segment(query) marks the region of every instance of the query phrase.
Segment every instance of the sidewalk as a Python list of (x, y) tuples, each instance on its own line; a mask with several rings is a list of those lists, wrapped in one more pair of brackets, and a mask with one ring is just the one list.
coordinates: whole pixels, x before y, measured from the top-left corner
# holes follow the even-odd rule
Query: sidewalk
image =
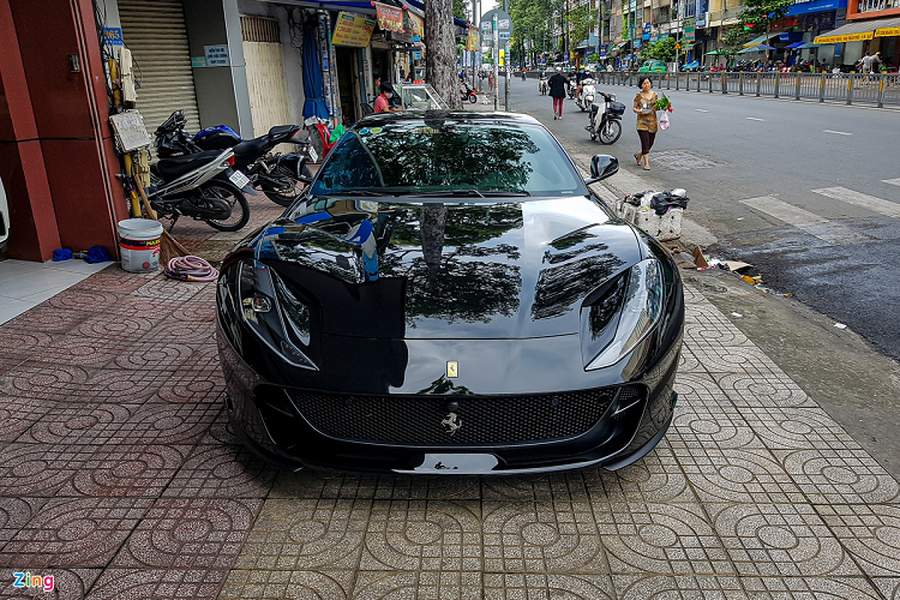
[[(614, 474), (595, 469), (566, 474), (517, 478), (416, 478), (280, 472), (257, 461), (238, 445), (226, 426), (214, 336), (214, 284), (174, 282), (158, 274), (126, 274), (117, 264), (91, 276), (0, 327), (0, 598), (50, 597), (35, 588), (13, 588), (14, 572), (52, 578), (59, 599), (188, 598), (576, 598), (591, 599), (706, 598), (713, 599), (900, 598), (900, 486), (789, 378), (691, 286), (686, 287), (687, 326), (677, 388), (680, 395), (674, 425), (658, 448), (642, 461)], [(175, 237), (210, 261), (218, 261), (242, 234), (216, 234), (203, 224), (179, 223)], [(252, 227), (279, 213), (281, 209), (261, 197), (252, 198)]]

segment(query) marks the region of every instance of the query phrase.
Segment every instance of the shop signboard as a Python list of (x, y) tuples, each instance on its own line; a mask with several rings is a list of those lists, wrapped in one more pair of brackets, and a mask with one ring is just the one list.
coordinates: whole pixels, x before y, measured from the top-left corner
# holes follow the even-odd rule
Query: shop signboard
[(335, 22), (332, 43), (334, 46), (338, 46), (364, 48), (368, 45), (376, 23), (373, 21), (362, 16), (341, 12)]
[(374, 2), (378, 27), (382, 30), (400, 33), (404, 33), (404, 28), (403, 9), (399, 7), (391, 6), (377, 2)]
[(407, 22), (408, 30), (411, 34), (413, 42), (420, 42), (424, 37), (424, 20), (416, 14), (410, 11), (406, 11)]
[(683, 28), (683, 33), (682, 40), (687, 42), (691, 42), (695, 40), (695, 26), (692, 22), (691, 24), (686, 24)]

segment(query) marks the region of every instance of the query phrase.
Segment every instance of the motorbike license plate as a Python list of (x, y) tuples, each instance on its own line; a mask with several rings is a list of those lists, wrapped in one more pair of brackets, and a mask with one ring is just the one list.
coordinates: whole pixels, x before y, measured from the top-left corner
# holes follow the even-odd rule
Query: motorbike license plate
[(232, 171), (228, 178), (234, 185), (241, 189), (249, 184), (250, 180), (240, 171)]
[(319, 157), (317, 152), (314, 147), (310, 145), (308, 148), (308, 154), (310, 161), (314, 163), (319, 161)]

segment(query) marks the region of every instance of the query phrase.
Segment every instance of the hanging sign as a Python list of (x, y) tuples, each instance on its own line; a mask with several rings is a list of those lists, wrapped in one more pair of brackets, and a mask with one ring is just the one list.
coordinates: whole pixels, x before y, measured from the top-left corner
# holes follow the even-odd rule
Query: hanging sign
[(416, 14), (410, 11), (406, 11), (408, 29), (411, 34), (413, 42), (420, 42), (424, 37), (424, 21)]
[(339, 46), (364, 48), (368, 45), (376, 22), (361, 16), (341, 12), (334, 24), (334, 31), (332, 39), (332, 45)]
[(386, 5), (378, 2), (374, 2), (378, 27), (382, 30), (400, 33), (404, 33), (404, 27), (403, 12), (402, 8)]
[(472, 52), (478, 50), (478, 30), (471, 26), (468, 30), (468, 36), (466, 44), (466, 50)]

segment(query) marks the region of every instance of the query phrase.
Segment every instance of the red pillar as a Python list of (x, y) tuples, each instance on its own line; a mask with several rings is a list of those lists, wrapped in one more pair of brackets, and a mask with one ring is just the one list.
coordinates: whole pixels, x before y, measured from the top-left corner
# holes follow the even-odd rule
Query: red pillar
[(79, 250), (100, 244), (114, 254), (117, 246), (115, 222), (128, 216), (123, 190), (112, 175), (119, 169), (109, 126), (104, 73), (90, 0), (0, 0), (0, 147), (0, 174), (3, 178), (11, 206), (10, 257), (46, 261), (59, 246)]

